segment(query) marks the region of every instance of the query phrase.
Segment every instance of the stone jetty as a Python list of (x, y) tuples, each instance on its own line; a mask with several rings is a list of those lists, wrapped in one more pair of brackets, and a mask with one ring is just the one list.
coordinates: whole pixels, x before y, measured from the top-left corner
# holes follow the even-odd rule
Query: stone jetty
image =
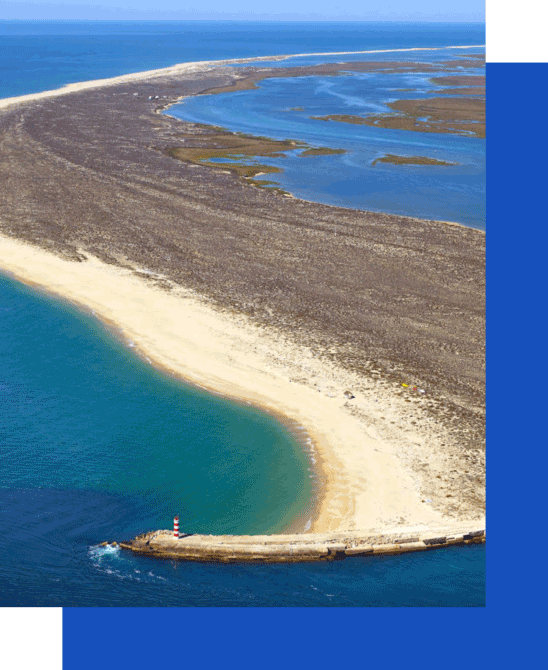
[(215, 562), (295, 562), (339, 560), (351, 556), (366, 556), (382, 554), (399, 554), (415, 551), (421, 551), (455, 545), (482, 543), (486, 540), (485, 529), (468, 525), (434, 528), (415, 527), (398, 529), (393, 532), (359, 531), (347, 531), (313, 534), (236, 536), (232, 535), (215, 535), (183, 534), (176, 540), (171, 530), (161, 530), (144, 533), (130, 541), (118, 543), (121, 548), (145, 555), (161, 558)]

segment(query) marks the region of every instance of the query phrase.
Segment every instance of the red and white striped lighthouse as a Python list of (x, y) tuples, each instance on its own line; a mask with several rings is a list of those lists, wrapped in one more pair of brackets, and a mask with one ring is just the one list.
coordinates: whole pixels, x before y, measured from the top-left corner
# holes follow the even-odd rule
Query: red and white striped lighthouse
[(173, 535), (175, 539), (178, 539), (179, 537), (179, 517), (177, 516), (174, 517), (174, 522)]

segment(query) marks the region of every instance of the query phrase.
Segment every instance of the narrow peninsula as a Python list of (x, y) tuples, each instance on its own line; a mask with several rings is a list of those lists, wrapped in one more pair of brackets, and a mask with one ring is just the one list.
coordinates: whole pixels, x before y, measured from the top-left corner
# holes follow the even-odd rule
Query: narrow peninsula
[[(320, 486), (309, 517), (294, 531), (304, 538), (317, 533), (364, 540), (333, 551), (369, 552), (366, 529), (375, 529), (395, 545), (399, 537), (433, 538), (428, 529), (444, 528), (444, 538), (483, 530), (485, 509), (484, 276), (485, 233), (459, 225), (346, 209), (300, 200), (275, 189), (259, 188), (251, 181), (265, 168), (239, 159), (296, 149), (320, 156), (326, 148), (247, 137), (169, 117), (169, 107), (184, 97), (247, 89), (266, 77), (386, 70), (429, 73), (454, 88), (447, 64), (413, 63), (409, 54), (400, 61), (337, 63), (298, 68), (220, 63), (196, 63), (66, 87), (57, 91), (0, 101), (2, 160), (0, 166), (0, 267), (22, 281), (48, 290), (92, 311), (157, 366), (197, 385), (264, 409), (288, 424), (300, 441), (311, 443)], [(452, 98), (439, 96), (428, 100), (401, 100), (392, 106), (409, 128), (482, 132), (480, 103), (474, 96), (447, 111)], [(463, 69), (478, 62), (462, 52)], [(392, 116), (381, 116), (374, 123), (393, 125)]]

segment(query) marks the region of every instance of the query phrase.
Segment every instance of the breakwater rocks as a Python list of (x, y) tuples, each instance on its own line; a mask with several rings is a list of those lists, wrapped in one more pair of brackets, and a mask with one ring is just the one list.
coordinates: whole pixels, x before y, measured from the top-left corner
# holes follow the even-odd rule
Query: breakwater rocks
[(181, 535), (177, 540), (173, 536), (173, 532), (169, 530), (152, 531), (138, 536), (131, 541), (118, 543), (121, 548), (153, 557), (196, 561), (223, 562), (294, 562), (339, 560), (351, 556), (362, 556), (384, 554), (397, 554), (456, 545), (485, 543), (485, 529), (467, 528), (424, 529), (412, 531), (404, 529), (391, 533), (380, 533), (364, 531), (347, 531), (317, 534), (237, 536), (227, 535)]

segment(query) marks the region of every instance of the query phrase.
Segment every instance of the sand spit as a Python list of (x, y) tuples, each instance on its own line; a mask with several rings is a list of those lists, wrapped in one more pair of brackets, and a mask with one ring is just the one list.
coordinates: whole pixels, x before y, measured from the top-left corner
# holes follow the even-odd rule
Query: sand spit
[(186, 62), (167, 67), (118, 76), (110, 78), (79, 82), (68, 84), (58, 89), (8, 98), (0, 99), (0, 110), (18, 104), (104, 87), (130, 83), (135, 83), (160, 77), (167, 77), (196, 72), (206, 72), (212, 68), (234, 64), (268, 62), (284, 60), (301, 57), (334, 56), (382, 53), (397, 53), (427, 51), (437, 51), (449, 49), (457, 49), (461, 50), (482, 48), (486, 45), (477, 45), (473, 46), (455, 46), (434, 48), (430, 47), (423, 47), (403, 49), (356, 51), (292, 54), (221, 60)]
[(241, 76), (237, 68), (220, 67), (198, 72), (199, 64), (187, 64), (189, 69), (120, 81), (64, 94), (28, 98), (29, 104), (5, 105), (0, 117), (0, 267), (20, 280), (41, 287), (95, 313), (150, 362), (209, 390), (261, 407), (284, 419), (312, 445), (311, 466), (319, 471), (322, 488), (309, 531), (322, 532), (415, 526), (436, 527), (467, 519), (482, 527), (484, 514), (484, 289), (484, 234), (464, 227), (318, 205), (250, 186), (233, 175), (172, 159), (167, 150), (182, 143), (198, 144), (209, 129), (155, 113), (180, 98), (234, 82)]

